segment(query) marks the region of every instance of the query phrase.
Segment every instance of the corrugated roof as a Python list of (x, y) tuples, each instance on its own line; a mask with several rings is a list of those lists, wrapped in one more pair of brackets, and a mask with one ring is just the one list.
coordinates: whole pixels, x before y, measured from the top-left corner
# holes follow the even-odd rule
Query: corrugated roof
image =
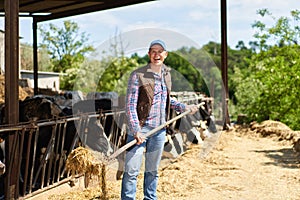
[[(152, 0), (19, 0), (19, 12), (24, 16), (30, 16), (36, 18), (38, 22), (55, 19), (72, 16), (103, 10), (120, 7), (141, 3), (145, 2), (154, 1)], [(4, 13), (4, 0), (0, 0), (0, 12)]]

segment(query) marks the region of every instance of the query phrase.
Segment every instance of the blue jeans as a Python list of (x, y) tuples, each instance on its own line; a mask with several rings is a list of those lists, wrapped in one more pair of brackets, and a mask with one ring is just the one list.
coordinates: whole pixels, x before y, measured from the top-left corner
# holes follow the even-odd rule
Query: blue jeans
[[(157, 200), (156, 192), (158, 181), (158, 170), (160, 161), (164, 146), (165, 140), (165, 136), (166, 130), (162, 129), (154, 134), (148, 138), (143, 143), (139, 145), (135, 145), (126, 152), (125, 163), (125, 167), (122, 181), (121, 198), (123, 200), (134, 200), (136, 195), (137, 177), (139, 173), (142, 162), (143, 154), (145, 148), (146, 148), (145, 159), (144, 183), (143, 187), (144, 191), (144, 200)], [(143, 127), (141, 131), (144, 134), (148, 132), (154, 128), (148, 127)], [(127, 142), (134, 140), (134, 137), (128, 133)]]

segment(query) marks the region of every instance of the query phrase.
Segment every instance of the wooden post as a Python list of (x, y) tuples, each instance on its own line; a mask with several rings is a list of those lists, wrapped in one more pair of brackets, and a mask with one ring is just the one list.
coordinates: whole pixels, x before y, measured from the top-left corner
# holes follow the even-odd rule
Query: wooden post
[(33, 33), (33, 61), (34, 67), (33, 71), (34, 77), (34, 95), (38, 95), (38, 56), (37, 39), (37, 22), (35, 18), (33, 18), (33, 27), (32, 25)]
[(221, 0), (221, 62), (222, 78), (224, 86), (224, 90), (222, 92), (222, 103), (224, 124), (223, 125), (223, 130), (228, 129), (227, 125), (230, 125), (230, 122), (228, 110), (228, 98), (229, 100), (228, 91), (228, 75), (227, 50), (227, 5), (226, 0)]
[[(19, 17), (18, 19), (19, 11), (19, 0), (4, 0), (5, 20), (5, 111), (6, 123), (14, 125), (19, 122), (19, 92), (18, 88), (19, 74)], [(18, 198), (18, 192), (19, 194), (18, 185), (18, 178), (17, 174), (18, 170), (19, 155), (18, 134), (9, 134), (6, 139), (5, 147), (6, 153), (6, 161), (7, 171), (5, 177), (5, 199), (14, 199)]]

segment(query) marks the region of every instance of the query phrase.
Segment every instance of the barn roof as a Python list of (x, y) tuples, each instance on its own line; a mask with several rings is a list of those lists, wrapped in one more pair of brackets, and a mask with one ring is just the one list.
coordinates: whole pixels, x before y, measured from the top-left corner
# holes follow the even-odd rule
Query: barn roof
[[(146, 2), (153, 1), (155, 0), (19, 0), (19, 10), (20, 16), (27, 16), (32, 17), (38, 19), (37, 21), (42, 21), (55, 19), (72, 16), (98, 11), (114, 8), (121, 7)], [(5, 8), (4, 4), (5, 0), (0, 0), (0, 12), (4, 13), (4, 8)]]

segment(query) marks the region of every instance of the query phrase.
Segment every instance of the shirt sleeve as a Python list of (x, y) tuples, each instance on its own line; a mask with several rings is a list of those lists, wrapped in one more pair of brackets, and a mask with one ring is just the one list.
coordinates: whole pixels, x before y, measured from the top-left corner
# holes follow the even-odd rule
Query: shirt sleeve
[(139, 88), (139, 84), (138, 79), (136, 73), (133, 73), (130, 77), (128, 81), (127, 93), (126, 98), (126, 113), (128, 121), (128, 126), (131, 133), (134, 134), (140, 131), (141, 129), (139, 122), (137, 111), (137, 105)]
[(176, 109), (174, 110), (181, 113), (185, 111), (186, 105), (183, 103), (177, 101), (173, 98), (170, 98), (170, 102), (172, 110), (173, 109)]

